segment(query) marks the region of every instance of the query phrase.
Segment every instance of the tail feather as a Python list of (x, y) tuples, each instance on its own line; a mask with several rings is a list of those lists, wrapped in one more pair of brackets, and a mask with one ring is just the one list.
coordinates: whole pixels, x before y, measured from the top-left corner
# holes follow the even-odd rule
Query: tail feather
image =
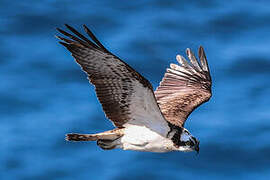
[(84, 134), (70, 133), (71, 134), (66, 134), (66, 140), (69, 141), (94, 141), (98, 140), (98, 137), (95, 135), (88, 134)]
[(122, 136), (123, 136), (123, 129), (116, 128), (118, 129), (109, 130), (111, 131), (106, 131), (101, 133), (93, 134), (84, 134), (72, 133), (66, 134), (66, 140), (69, 141), (89, 141), (106, 140), (113, 140), (117, 139)]

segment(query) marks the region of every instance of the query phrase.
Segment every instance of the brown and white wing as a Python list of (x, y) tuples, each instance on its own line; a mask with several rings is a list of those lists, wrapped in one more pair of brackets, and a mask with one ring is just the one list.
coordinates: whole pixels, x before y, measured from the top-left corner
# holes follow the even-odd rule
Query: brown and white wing
[(127, 64), (111, 53), (101, 44), (90, 30), (84, 25), (84, 29), (92, 40), (88, 39), (73, 28), (67, 25), (65, 26), (76, 35), (73, 35), (62, 30), (58, 29), (59, 32), (68, 37), (69, 39), (57, 36), (61, 41), (60, 43), (66, 47), (72, 54), (76, 61), (88, 75), (88, 79), (95, 87), (96, 93), (99, 100), (108, 119), (109, 119), (118, 127), (124, 127), (130, 124), (143, 125), (161, 134), (165, 135), (169, 130), (168, 123), (164, 118), (157, 104), (152, 87), (148, 80), (143, 77)]
[(155, 94), (157, 101), (162, 112), (167, 121), (177, 126), (183, 127), (186, 120), (190, 113), (197, 107), (203, 103), (209, 100), (211, 96), (211, 78), (207, 61), (204, 51), (203, 47), (200, 47), (198, 52), (200, 60), (200, 64), (197, 60), (193, 53), (188, 48), (186, 53), (190, 61), (189, 63), (183, 56), (177, 55), (176, 59), (181, 66), (174, 64), (170, 64), (170, 68), (168, 68), (158, 88), (156, 89)]

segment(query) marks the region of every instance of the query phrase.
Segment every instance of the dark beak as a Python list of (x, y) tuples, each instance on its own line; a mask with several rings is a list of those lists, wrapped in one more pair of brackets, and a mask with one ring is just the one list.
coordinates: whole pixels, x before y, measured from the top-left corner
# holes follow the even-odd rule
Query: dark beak
[(197, 153), (198, 156), (199, 153), (199, 144), (197, 144), (194, 149)]

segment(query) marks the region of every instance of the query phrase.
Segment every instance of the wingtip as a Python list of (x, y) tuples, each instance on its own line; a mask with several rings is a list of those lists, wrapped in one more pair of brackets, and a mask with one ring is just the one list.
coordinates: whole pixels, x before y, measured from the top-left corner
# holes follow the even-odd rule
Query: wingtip
[(67, 35), (65, 34), (69, 34), (63, 30), (59, 28), (56, 28), (56, 30), (62, 34)]
[(68, 28), (72, 27), (71, 26), (67, 24), (63, 24)]
[(181, 56), (182, 55), (177, 54), (176, 56), (176, 60), (179, 62), (181, 62), (182, 61)]
[(200, 58), (200, 59), (205, 57), (205, 53), (204, 49), (202, 45), (199, 46), (198, 54)]
[(89, 29), (85, 24), (84, 25), (83, 23), (83, 28), (86, 33), (89, 32), (91, 32), (92, 35), (92, 33)]
[(62, 30), (61, 29), (57, 27), (56, 30), (61, 33)]
[(84, 30), (91, 38), (96, 39), (96, 38), (92, 31), (84, 24), (83, 23), (83, 28)]
[(61, 40), (61, 37), (57, 35), (54, 35), (55, 38)]
[(64, 24), (68, 29), (74, 33), (74, 31), (76, 31), (73, 27), (67, 24)]
[(186, 59), (182, 56), (181, 55), (177, 55), (176, 58), (177, 61), (183, 66), (188, 66), (188, 63)]
[(92, 37), (91, 38), (99, 47), (100, 48), (104, 51), (110, 54), (112, 53), (106, 49), (103, 45), (96, 37), (92, 31), (84, 24), (83, 25), (84, 31), (90, 36), (88, 37)]
[[(58, 28), (55, 29), (61, 33), (66, 32), (60, 28), (56, 27)], [(63, 24), (69, 29), (70, 26), (67, 24)]]
[(55, 35), (55, 39), (56, 38), (60, 40), (64, 40), (66, 38), (60, 37), (62, 36)]
[(75, 42), (69, 39), (67, 39), (63, 37), (56, 35), (55, 36), (56, 38), (60, 40), (66, 42), (64, 43), (72, 44)]
[(60, 44), (67, 48), (69, 47), (69, 44), (65, 43), (66, 42), (59, 41)]
[(202, 65), (202, 69), (205, 71), (209, 71), (208, 63), (207, 60), (205, 52), (203, 47), (201, 45), (199, 48), (199, 52), (198, 52), (200, 60)]
[(83, 23), (83, 28), (86, 29), (88, 29), (88, 27), (84, 24)]
[(204, 49), (202, 45), (200, 45), (199, 48), (199, 54), (200, 56), (203, 52), (204, 54)]
[(194, 57), (194, 55), (190, 48), (187, 48), (186, 51), (187, 56), (190, 58), (191, 58), (193, 54)]
[(191, 52), (190, 48), (187, 48), (186, 51), (187, 56), (190, 57)]

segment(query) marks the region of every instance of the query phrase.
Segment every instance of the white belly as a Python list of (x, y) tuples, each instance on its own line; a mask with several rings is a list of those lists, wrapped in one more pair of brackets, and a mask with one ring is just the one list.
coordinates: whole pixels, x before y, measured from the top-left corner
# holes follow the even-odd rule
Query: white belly
[(148, 152), (166, 152), (171, 151), (176, 149), (174, 146), (172, 141), (149, 129), (143, 126), (131, 125), (125, 128), (124, 136), (121, 139), (122, 148), (125, 150), (150, 151)]

